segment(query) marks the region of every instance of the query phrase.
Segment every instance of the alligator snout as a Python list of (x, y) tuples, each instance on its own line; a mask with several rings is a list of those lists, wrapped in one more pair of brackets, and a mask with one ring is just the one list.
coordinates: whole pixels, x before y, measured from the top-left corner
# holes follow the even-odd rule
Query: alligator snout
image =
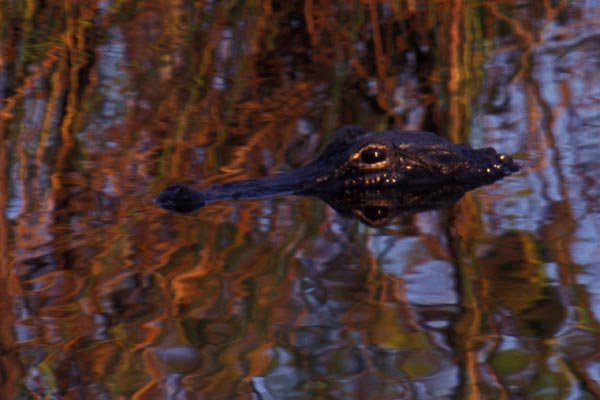
[(177, 184), (175, 185), (170, 185), (157, 196), (154, 200), (155, 203), (162, 208), (182, 213), (189, 213), (205, 205), (204, 197), (201, 192), (192, 188), (182, 185)]

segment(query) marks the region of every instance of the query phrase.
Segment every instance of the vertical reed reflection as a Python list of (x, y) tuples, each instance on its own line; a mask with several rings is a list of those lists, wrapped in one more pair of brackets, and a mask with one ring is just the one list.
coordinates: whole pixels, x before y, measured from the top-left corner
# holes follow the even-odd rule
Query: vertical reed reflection
[[(596, 374), (598, 355), (598, 206), (599, 183), (598, 146), (598, 11), (593, 2), (398, 2), (385, 0), (338, 2), (63, 2), (0, 2), (3, 27), (0, 31), (0, 208), (0, 349), (0, 397), (54, 398), (252, 398), (505, 398), (552, 393), (562, 397), (599, 398)], [(334, 128), (347, 122), (379, 129), (393, 126), (433, 130), (452, 139), (522, 154), (523, 176), (466, 196), (454, 209), (404, 218), (388, 227), (373, 230), (344, 219), (311, 198), (216, 204), (191, 217), (165, 214), (148, 201), (169, 182), (192, 183), (199, 187), (229, 180), (256, 177), (296, 166), (312, 159)]]

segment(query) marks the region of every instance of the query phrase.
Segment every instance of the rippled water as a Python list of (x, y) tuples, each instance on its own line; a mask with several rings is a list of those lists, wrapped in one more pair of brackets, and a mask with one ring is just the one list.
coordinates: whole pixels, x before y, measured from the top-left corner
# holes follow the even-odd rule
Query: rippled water
[[(143, 1), (0, 2), (0, 132), (5, 146), (0, 147), (0, 283), (0, 398), (273, 399), (591, 399), (600, 397), (600, 157), (600, 5), (597, 1), (361, 2), (158, 2)], [(357, 124), (372, 128), (428, 129), (452, 140), (515, 154), (524, 169), (506, 180), (475, 190), (447, 209), (400, 216), (384, 227), (370, 227), (338, 214), (319, 199), (289, 196), (256, 201), (214, 203), (188, 216), (157, 209), (151, 199), (174, 181), (200, 187), (288, 170), (313, 159), (339, 125)]]

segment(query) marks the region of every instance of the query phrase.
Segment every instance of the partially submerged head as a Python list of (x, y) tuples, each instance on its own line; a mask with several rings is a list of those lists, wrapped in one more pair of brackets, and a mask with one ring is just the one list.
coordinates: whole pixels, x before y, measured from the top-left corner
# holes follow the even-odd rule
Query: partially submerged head
[(365, 197), (366, 192), (378, 197), (380, 193), (395, 191), (410, 193), (438, 193), (440, 188), (449, 187), (456, 192), (468, 190), (500, 179), (519, 169), (509, 156), (499, 154), (492, 148), (474, 149), (466, 145), (454, 144), (430, 132), (410, 131), (393, 131), (371, 132), (359, 127), (347, 126), (339, 129), (319, 157), (312, 162), (295, 170), (257, 179), (229, 182), (213, 186), (201, 191), (181, 185), (169, 186), (157, 196), (154, 202), (163, 208), (183, 213), (189, 213), (212, 201), (250, 199), (287, 194), (319, 195), (324, 194)]
[(430, 132), (412, 131), (394, 131), (370, 132), (358, 127), (350, 126), (340, 128), (321, 154), (313, 163), (322, 166), (322, 173), (318, 175), (315, 191), (338, 190), (345, 187), (381, 188), (394, 186), (408, 188), (446, 183), (469, 184), (476, 182), (487, 183), (500, 179), (519, 169), (509, 156), (501, 154), (490, 148), (474, 149), (466, 145), (456, 145)]

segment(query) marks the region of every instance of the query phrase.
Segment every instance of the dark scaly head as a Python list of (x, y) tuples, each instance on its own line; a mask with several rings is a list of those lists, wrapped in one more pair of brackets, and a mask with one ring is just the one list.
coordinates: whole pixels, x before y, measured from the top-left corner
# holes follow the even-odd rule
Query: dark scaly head
[(350, 126), (338, 129), (334, 137), (321, 154), (312, 164), (320, 165), (324, 173), (318, 175), (316, 191), (328, 191), (343, 188), (374, 190), (397, 186), (412, 187), (451, 183), (464, 184), (495, 181), (519, 169), (509, 156), (497, 153), (492, 148), (474, 149), (466, 145), (456, 145), (430, 132), (412, 131), (394, 131), (370, 132), (358, 127)]

